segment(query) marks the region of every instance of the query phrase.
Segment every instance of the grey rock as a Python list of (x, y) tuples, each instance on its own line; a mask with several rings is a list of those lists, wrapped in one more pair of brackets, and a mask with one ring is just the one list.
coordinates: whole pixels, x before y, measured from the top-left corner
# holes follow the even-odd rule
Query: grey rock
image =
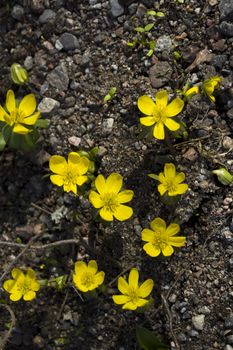
[(163, 86), (167, 83), (168, 83), (171, 78), (172, 74), (172, 68), (168, 62), (164, 61), (160, 61), (158, 62), (150, 68), (149, 72), (149, 76), (151, 83), (154, 88), (159, 88)]
[(226, 338), (227, 343), (231, 345), (233, 345), (233, 335), (228, 335)]
[(19, 5), (15, 5), (12, 10), (11, 15), (13, 18), (19, 21), (22, 21), (24, 17), (24, 9), (23, 7)]
[(192, 322), (196, 330), (203, 330), (204, 326), (205, 316), (204, 314), (200, 314), (200, 315), (193, 316), (192, 318)]
[(225, 21), (224, 21), (220, 24), (219, 28), (221, 33), (226, 36), (228, 37), (232, 37), (233, 35), (233, 24)]
[(56, 17), (56, 13), (50, 9), (45, 9), (41, 15), (40, 15), (39, 19), (39, 23), (44, 24), (46, 23), (50, 20), (54, 19)]
[(225, 320), (225, 328), (228, 329), (233, 329), (233, 313), (231, 313)]
[(183, 333), (179, 333), (177, 336), (178, 340), (181, 342), (185, 342), (187, 339), (186, 335)]
[(51, 98), (45, 97), (44, 97), (40, 103), (39, 102), (38, 108), (42, 113), (46, 113), (47, 114), (51, 112), (60, 107), (60, 102)]
[(130, 15), (132, 15), (136, 13), (138, 6), (138, 4), (136, 3), (132, 3), (132, 4), (128, 6), (128, 10)]
[(141, 18), (146, 14), (147, 10), (147, 9), (144, 5), (140, 3), (137, 9), (136, 16), (140, 18)]
[(227, 111), (227, 114), (228, 118), (233, 119), (233, 108), (231, 108), (231, 109)]
[(191, 330), (189, 333), (191, 337), (198, 337), (199, 335), (199, 333), (195, 330)]
[(169, 298), (168, 299), (170, 303), (175, 303), (177, 299), (177, 295), (173, 293), (169, 296)]
[(233, 1), (231, 0), (221, 0), (219, 4), (220, 18), (222, 20), (233, 20)]
[(55, 67), (53, 71), (48, 74), (47, 79), (48, 83), (52, 86), (58, 89), (58, 90), (65, 91), (68, 89), (69, 79), (68, 75), (64, 67), (60, 66)]
[(81, 138), (80, 137), (72, 136), (68, 138), (68, 142), (72, 145), (76, 147), (77, 147), (79, 146), (81, 142)]
[(231, 345), (227, 344), (224, 348), (224, 350), (233, 350), (233, 347)]
[(202, 306), (204, 307), (201, 307), (198, 311), (202, 314), (206, 315), (210, 314), (211, 311), (210, 310), (207, 306)]
[(33, 57), (31, 56), (27, 56), (25, 59), (24, 64), (24, 68), (25, 66), (26, 70), (31, 70), (33, 67), (34, 62), (33, 61)]
[(217, 55), (213, 58), (213, 62), (212, 60), (214, 66), (219, 69), (223, 69), (222, 68), (224, 64), (227, 60), (227, 55), (223, 54), (224, 55)]
[(111, 13), (114, 18), (116, 18), (122, 15), (123, 15), (124, 11), (124, 9), (120, 4), (118, 0), (110, 0), (110, 7)]
[(99, 146), (98, 149), (98, 156), (101, 157), (102, 157), (107, 154), (107, 149), (103, 146)]
[(30, 0), (30, 7), (33, 13), (34, 12), (36, 14), (41, 14), (43, 11), (45, 7), (44, 6), (44, 0)]
[[(57, 45), (61, 44), (62, 48), (66, 51), (71, 51), (79, 48), (80, 47), (79, 42), (77, 38), (77, 37), (70, 33), (63, 33), (56, 42), (56, 46)], [(57, 49), (57, 46), (56, 47)]]
[(156, 45), (155, 50), (156, 53), (161, 52), (167, 51), (165, 52), (169, 53), (171, 52), (173, 48), (173, 44), (171, 39), (170, 36), (166, 35), (162, 35), (164, 36), (160, 36), (156, 41)]
[(114, 120), (113, 118), (108, 118), (104, 120), (103, 123), (103, 132), (106, 136), (106, 134), (110, 134), (113, 128)]
[(97, 4), (98, 0), (89, 0), (89, 3), (91, 6)]

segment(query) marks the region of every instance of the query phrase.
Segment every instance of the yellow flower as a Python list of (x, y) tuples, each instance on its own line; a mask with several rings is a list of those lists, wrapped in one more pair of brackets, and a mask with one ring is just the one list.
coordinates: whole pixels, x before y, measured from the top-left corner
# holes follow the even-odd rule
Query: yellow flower
[(75, 285), (80, 291), (85, 292), (91, 291), (95, 289), (100, 286), (103, 282), (105, 277), (105, 273), (102, 271), (98, 272), (98, 268), (97, 263), (95, 260), (90, 260), (92, 261), (89, 261), (88, 265), (84, 262), (83, 261), (79, 261), (75, 263), (75, 272), (73, 275), (73, 280)]
[(216, 89), (219, 89), (221, 81), (221, 78), (217, 76), (216, 76), (214, 77), (213, 77), (204, 81), (203, 86), (203, 90), (204, 92), (212, 102), (215, 102), (215, 98), (213, 94)]
[(77, 194), (77, 186), (81, 186), (89, 179), (85, 174), (87, 173), (89, 165), (89, 160), (85, 157), (81, 157), (78, 153), (74, 152), (70, 152), (68, 156), (68, 163), (65, 158), (61, 156), (55, 155), (50, 158), (49, 167), (52, 172), (57, 175), (50, 175), (50, 179), (52, 183), (58, 186), (63, 186), (64, 192), (68, 192), (72, 191), (73, 193)]
[(158, 177), (158, 179), (161, 184), (158, 185), (158, 190), (161, 196), (162, 196), (167, 192), (168, 196), (175, 196), (180, 195), (186, 192), (188, 188), (188, 184), (182, 184), (182, 183), (185, 179), (185, 175), (182, 171), (181, 173), (176, 173), (175, 165), (171, 163), (166, 163), (164, 167), (164, 173), (161, 172)]
[(128, 219), (132, 216), (133, 212), (132, 208), (121, 204), (131, 201), (134, 194), (133, 190), (124, 190), (120, 192), (122, 185), (122, 176), (117, 173), (113, 173), (105, 180), (104, 175), (98, 175), (95, 181), (96, 188), (99, 193), (94, 191), (90, 191), (89, 198), (90, 201), (95, 208), (100, 209), (99, 213), (102, 218), (107, 221), (112, 221), (114, 216), (118, 221), (123, 221)]
[(139, 286), (139, 273), (137, 269), (133, 268), (130, 272), (128, 282), (122, 277), (118, 277), (118, 288), (122, 295), (113, 295), (112, 297), (114, 302), (119, 305), (123, 304), (122, 309), (135, 310), (140, 307), (144, 306), (150, 301), (147, 298), (153, 289), (154, 283), (152, 279), (148, 279), (143, 283)]
[(10, 298), (12, 301), (16, 301), (21, 300), (22, 296), (25, 301), (30, 301), (36, 297), (36, 292), (40, 289), (40, 285), (36, 279), (35, 272), (30, 267), (27, 271), (26, 276), (20, 269), (14, 268), (12, 271), (12, 275), (13, 279), (6, 280), (3, 285), (3, 287), (9, 294), (10, 292)]
[(186, 90), (183, 94), (187, 100), (188, 99), (189, 99), (196, 94), (200, 93), (199, 92), (199, 88), (198, 86), (194, 86)]
[(182, 110), (184, 106), (184, 101), (179, 98), (175, 98), (169, 105), (168, 102), (168, 94), (166, 90), (162, 90), (155, 95), (156, 103), (150, 97), (145, 95), (138, 98), (138, 107), (141, 112), (148, 116), (140, 118), (140, 124), (147, 126), (153, 126), (154, 124), (153, 135), (154, 137), (161, 140), (165, 139), (165, 135), (164, 126), (168, 128), (169, 130), (174, 131), (178, 130), (180, 128), (180, 124), (171, 118), (179, 114)]
[(0, 121), (4, 122), (12, 127), (13, 133), (23, 134), (27, 134), (31, 131), (30, 127), (34, 125), (40, 116), (40, 110), (35, 113), (36, 107), (36, 100), (33, 94), (26, 95), (21, 101), (18, 106), (15, 99), (14, 91), (10, 90), (7, 92), (6, 103), (6, 111), (0, 104)]
[(165, 221), (158, 217), (153, 220), (150, 224), (151, 229), (144, 229), (142, 232), (142, 240), (148, 242), (143, 247), (147, 254), (153, 257), (157, 257), (161, 252), (165, 256), (169, 256), (173, 254), (174, 250), (172, 246), (177, 247), (181, 247), (185, 245), (185, 237), (174, 237), (180, 230), (180, 226), (175, 223), (171, 223), (167, 228)]

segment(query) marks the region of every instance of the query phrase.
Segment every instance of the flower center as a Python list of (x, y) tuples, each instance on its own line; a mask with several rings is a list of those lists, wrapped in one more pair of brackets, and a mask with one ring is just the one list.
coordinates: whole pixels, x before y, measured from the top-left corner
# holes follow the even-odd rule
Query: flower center
[(25, 282), (20, 282), (22, 283), (17, 283), (17, 290), (23, 294), (23, 295), (27, 293), (27, 292), (31, 290), (29, 285)]
[(81, 280), (82, 284), (88, 288), (93, 284), (93, 276), (94, 278), (93, 274), (89, 273), (90, 272), (86, 272), (82, 274)]
[(66, 172), (64, 176), (64, 185), (68, 185), (73, 184), (71, 185), (76, 185), (77, 178), (78, 176), (77, 171), (74, 171), (74, 169), (72, 167), (68, 166)]
[(10, 116), (6, 115), (5, 116), (4, 118), (7, 124), (9, 124), (11, 126), (17, 123), (23, 123), (25, 116), (23, 112), (21, 112), (19, 113), (18, 109), (16, 109), (10, 113)]
[(165, 123), (167, 117), (166, 116), (164, 112), (164, 108), (157, 109), (157, 107), (154, 111), (153, 115), (156, 120), (156, 123), (160, 122)]
[(167, 187), (167, 191), (171, 192), (175, 192), (177, 190), (177, 186), (174, 181), (174, 179), (166, 179), (166, 181), (165, 186)]
[(102, 200), (104, 204), (105, 209), (108, 211), (112, 212), (112, 213), (116, 211), (117, 207), (120, 205), (117, 198), (117, 194), (113, 193), (107, 193), (103, 195)]
[(130, 301), (134, 304), (137, 304), (138, 298), (139, 300), (137, 289), (133, 287), (130, 287), (129, 291), (128, 292), (128, 296), (130, 297)]
[(155, 235), (152, 243), (154, 246), (158, 246), (160, 249), (164, 249), (167, 245), (167, 237), (160, 232), (161, 231), (156, 231), (156, 235)]

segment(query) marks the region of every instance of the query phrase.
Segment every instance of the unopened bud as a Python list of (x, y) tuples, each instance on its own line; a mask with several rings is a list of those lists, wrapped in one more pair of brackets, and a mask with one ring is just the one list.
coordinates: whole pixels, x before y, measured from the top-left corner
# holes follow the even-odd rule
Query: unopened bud
[(233, 176), (229, 173), (227, 169), (223, 168), (218, 168), (220, 169), (217, 169), (213, 171), (212, 172), (212, 173), (217, 175), (219, 182), (223, 184), (224, 185), (228, 185), (232, 183), (233, 181)]
[(25, 84), (28, 80), (28, 74), (25, 68), (23, 68), (20, 64), (16, 63), (15, 63), (11, 65), (11, 78), (15, 84), (21, 85)]

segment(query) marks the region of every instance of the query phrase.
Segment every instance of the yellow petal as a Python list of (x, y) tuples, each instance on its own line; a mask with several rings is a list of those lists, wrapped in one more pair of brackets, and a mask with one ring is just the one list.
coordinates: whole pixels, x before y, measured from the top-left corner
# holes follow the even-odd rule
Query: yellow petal
[(103, 284), (105, 276), (105, 273), (102, 271), (98, 272), (94, 277), (94, 282), (96, 285), (97, 286), (101, 286), (99, 285)]
[(152, 116), (148, 116), (150, 117), (144, 117), (140, 118), (140, 123), (145, 126), (151, 126), (155, 124), (156, 120), (156, 118)]
[(29, 133), (32, 131), (28, 129), (27, 128), (20, 124), (15, 124), (15, 126), (13, 128), (13, 132), (15, 133), (24, 135)]
[(86, 176), (78, 176), (76, 180), (76, 184), (79, 186), (81, 186), (86, 182), (88, 181), (88, 177)]
[(23, 295), (21, 291), (17, 291), (19, 292), (12, 293), (10, 296), (10, 300), (15, 301), (17, 301), (21, 299)]
[(133, 311), (137, 309), (138, 305), (137, 307), (137, 304), (135, 304), (130, 301), (131, 302), (127, 302), (127, 303), (123, 305), (122, 309), (130, 310), (134, 310)]
[(122, 181), (123, 183), (122, 176), (119, 174), (117, 173), (113, 173), (109, 175), (106, 181), (106, 188), (108, 192), (118, 193), (120, 190), (122, 186)]
[(176, 184), (179, 184), (185, 180), (185, 175), (182, 171), (181, 173), (179, 173), (175, 176), (175, 180)]
[(39, 281), (38, 283), (35, 279), (34, 281), (31, 281), (30, 284), (30, 289), (33, 291), (37, 291), (41, 288), (40, 287)]
[(166, 247), (162, 249), (162, 252), (164, 256), (171, 256), (173, 254), (174, 250), (171, 245), (167, 245)]
[(90, 191), (89, 198), (89, 200), (94, 207), (98, 209), (102, 207), (103, 207), (104, 204), (100, 196), (97, 192), (93, 191)]
[(25, 301), (29, 301), (33, 300), (36, 296), (36, 293), (33, 291), (29, 291), (25, 294), (24, 294), (23, 298)]
[(22, 123), (28, 125), (34, 125), (39, 117), (40, 117), (40, 112), (36, 112), (36, 113), (28, 117), (24, 118)]
[(162, 183), (166, 182), (166, 179), (163, 173), (161, 173), (163, 172), (159, 173), (158, 180)]
[(164, 114), (168, 117), (173, 117), (179, 114), (183, 109), (184, 105), (184, 101), (179, 98), (175, 98), (166, 108), (166, 111), (165, 109)]
[(60, 175), (64, 175), (65, 172), (67, 168), (67, 163), (64, 157), (57, 155), (55, 155), (50, 158), (49, 165), (50, 170), (56, 174)]
[(142, 238), (143, 241), (151, 242), (153, 241), (155, 236), (155, 232), (149, 229), (143, 229), (142, 234), (141, 232)]
[(64, 183), (63, 176), (59, 175), (51, 175), (50, 178), (51, 182), (56, 185), (58, 186), (62, 186)]
[(179, 184), (178, 186), (177, 184), (176, 193), (177, 195), (182, 194), (184, 194), (188, 189), (188, 185), (186, 184)]
[(89, 160), (85, 157), (80, 157), (78, 153), (74, 152), (70, 152), (68, 156), (68, 164), (71, 165), (71, 169), (77, 169), (77, 171), (79, 175), (83, 175), (87, 173), (89, 165)]
[(166, 188), (163, 184), (159, 184), (161, 185), (158, 185), (158, 190), (161, 196), (163, 196), (167, 190), (167, 186)]
[(155, 105), (154, 101), (148, 96), (146, 95), (139, 97), (138, 102), (138, 107), (141, 112), (146, 115), (153, 115), (153, 113)]
[(26, 276), (26, 278), (31, 279), (35, 279), (36, 277), (35, 271), (33, 269), (29, 268), (27, 271)]
[(164, 109), (167, 105), (168, 101), (168, 94), (166, 90), (161, 90), (163, 91), (159, 91), (156, 95), (155, 97), (156, 99), (156, 104), (159, 110), (160, 110)]
[(155, 124), (153, 132), (153, 136), (156, 138), (160, 140), (164, 140), (165, 139), (164, 124), (161, 122), (159, 122)]
[(125, 190), (123, 191), (122, 191), (118, 194), (117, 199), (119, 202), (120, 203), (125, 203), (131, 201), (133, 197), (134, 193), (132, 190)]
[(161, 253), (161, 249), (157, 246), (156, 247), (150, 243), (146, 243), (143, 247), (143, 248), (148, 255), (152, 257), (156, 257)]
[(164, 232), (166, 229), (166, 222), (162, 219), (158, 217), (156, 218), (152, 221), (150, 225), (152, 229), (156, 232), (157, 231)]
[(80, 155), (76, 152), (70, 152), (68, 156), (68, 164), (71, 164), (76, 165), (78, 163), (80, 159)]
[(76, 184), (70, 183), (68, 184), (64, 184), (63, 187), (64, 191), (67, 192), (74, 192), (72, 193), (77, 194), (77, 188)]
[(133, 209), (130, 207), (123, 205), (119, 205), (116, 210), (115, 210), (113, 214), (116, 219), (120, 221), (123, 221), (129, 219), (133, 214)]
[(166, 163), (164, 167), (164, 172), (165, 178), (172, 178), (176, 176), (176, 169), (174, 164), (172, 163)]
[(11, 279), (10, 280), (6, 280), (3, 284), (3, 287), (7, 292), (12, 293), (14, 289), (15, 286), (16, 288), (16, 281)]
[(6, 107), (9, 113), (11, 113), (15, 111), (16, 109), (15, 96), (13, 91), (12, 90), (8, 90), (6, 100)]
[(172, 119), (171, 118), (167, 118), (165, 122), (165, 125), (169, 130), (174, 131), (178, 130), (180, 128), (180, 124)]
[(87, 267), (86, 263), (83, 261), (77, 261), (75, 264), (75, 274), (80, 275), (83, 273), (86, 273), (88, 268)]
[(112, 212), (111, 212), (104, 207), (100, 210), (100, 212), (99, 213), (102, 219), (104, 219), (106, 221), (113, 221), (113, 216)]
[(132, 268), (129, 274), (129, 287), (139, 288), (138, 287), (139, 273), (137, 269), (136, 268)]
[(32, 94), (28, 94), (30, 95), (26, 95), (21, 101), (18, 108), (19, 113), (23, 113), (25, 116), (29, 116), (35, 112), (36, 108), (36, 100), (34, 95)]
[(10, 117), (3, 107), (0, 105), (0, 121), (5, 121), (5, 116), (7, 115), (9, 119)]
[(95, 275), (98, 269), (97, 262), (94, 260), (90, 260), (88, 264), (88, 268), (87, 266), (88, 271), (94, 275), (94, 273)]
[(102, 194), (106, 193), (106, 182), (104, 177), (101, 173), (100, 175), (98, 175), (95, 181), (95, 185), (97, 190), (100, 194)]
[(129, 296), (123, 295), (113, 295), (112, 298), (115, 304), (119, 305), (127, 303), (130, 299)]
[(166, 233), (168, 236), (173, 236), (179, 232), (180, 230), (180, 226), (178, 224), (174, 223), (170, 224), (167, 228)]
[(190, 98), (194, 95), (199, 93), (199, 87), (197, 86), (193, 86), (193, 87), (189, 89), (184, 93), (185, 97)]
[(127, 282), (123, 277), (119, 277), (118, 280), (118, 290), (123, 294), (128, 294), (129, 290), (129, 286)]
[(181, 247), (185, 245), (186, 239), (185, 237), (180, 236), (178, 237), (170, 237), (169, 240), (169, 244), (176, 247)]
[(152, 279), (147, 279), (139, 288), (139, 296), (143, 298), (144, 298), (148, 297), (152, 290), (154, 285), (154, 283)]
[(25, 276), (24, 274), (20, 269), (14, 268), (11, 273), (12, 277), (16, 280), (22, 282), (26, 281), (25, 280)]
[(137, 301), (137, 307), (141, 307), (145, 306), (148, 302), (148, 300), (139, 298)]

